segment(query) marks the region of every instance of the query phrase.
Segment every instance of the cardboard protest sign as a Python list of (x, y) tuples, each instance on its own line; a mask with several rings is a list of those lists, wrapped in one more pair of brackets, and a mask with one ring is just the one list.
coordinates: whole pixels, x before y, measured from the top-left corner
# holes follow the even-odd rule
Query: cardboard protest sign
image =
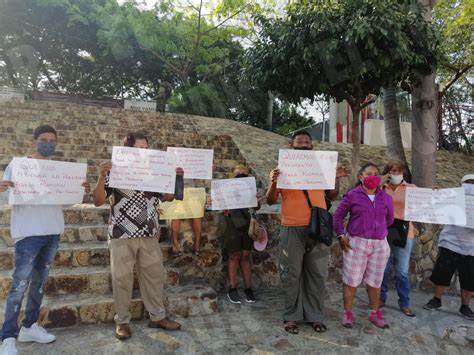
[(281, 171), (277, 181), (277, 188), (303, 190), (320, 189), (329, 190), (334, 189), (338, 156), (338, 152), (328, 151), (296, 150), (291, 149), (280, 149), (279, 153), (278, 168)]
[(84, 188), (81, 184), (86, 181), (87, 168), (87, 164), (25, 158), (14, 158), (11, 163), (11, 178), (15, 184), (15, 187), (10, 189), (9, 200), (9, 204), (16, 205), (29, 204), (47, 205), (58, 204), (69, 204), (82, 203), (84, 194)]

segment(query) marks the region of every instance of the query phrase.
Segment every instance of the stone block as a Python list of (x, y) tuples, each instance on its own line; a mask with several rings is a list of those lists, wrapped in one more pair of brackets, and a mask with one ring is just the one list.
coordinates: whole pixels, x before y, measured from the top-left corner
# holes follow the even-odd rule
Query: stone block
[(94, 236), (93, 235), (90, 227), (79, 227), (78, 231), (79, 239), (81, 242), (85, 242), (94, 240)]
[(59, 250), (55, 257), (54, 263), (54, 267), (58, 268), (61, 267), (67, 267), (71, 266), (72, 262), (72, 250)]
[(9, 225), (11, 220), (11, 208), (9, 207), (0, 207), (0, 225)]
[(61, 294), (80, 293), (87, 293), (88, 291), (89, 284), (87, 275), (72, 275), (67, 274), (63, 275), (57, 275), (54, 277), (54, 281), (56, 292)]
[(105, 210), (101, 208), (87, 208), (89, 209), (84, 209), (81, 211), (81, 215), (82, 223), (89, 224), (100, 224), (107, 223), (108, 219), (108, 210)]
[(218, 312), (217, 293), (205, 283), (201, 282), (194, 282), (187, 285), (171, 287), (166, 290), (165, 303), (168, 311), (172, 314), (184, 317), (212, 314)]
[(92, 232), (95, 239), (99, 241), (107, 241), (107, 236), (108, 236), (107, 232), (108, 226), (104, 225), (105, 226), (96, 227), (90, 232)]
[(135, 300), (137, 299), (133, 300), (132, 301), (130, 307), (130, 311), (132, 319), (133, 320), (140, 320), (143, 318), (144, 314), (144, 306), (142, 301), (140, 300)]
[(98, 313), (98, 320), (103, 323), (106, 323), (113, 322), (115, 311), (113, 302), (109, 302), (105, 303), (100, 303), (97, 305)]
[(198, 265), (205, 268), (212, 267), (216, 266), (219, 262), (221, 258), (221, 256), (220, 251), (214, 250), (202, 250), (201, 255), (197, 257), (198, 261)]
[(74, 306), (64, 306), (62, 307), (49, 309), (43, 316), (40, 322), (47, 328), (66, 327), (72, 326), (78, 324), (78, 309)]
[(1, 229), (0, 230), (0, 236), (1, 238), (7, 246), (11, 247), (15, 245), (11, 236), (11, 233), (9, 228), (3, 228)]
[(3, 271), (12, 269), (14, 265), (14, 258), (13, 253), (9, 252), (3, 251), (1, 252), (0, 253), (0, 271)]
[(88, 266), (90, 261), (90, 253), (91, 251), (87, 249), (80, 249), (78, 250), (74, 250), (72, 253), (72, 265), (76, 267), (84, 266)]
[(88, 281), (89, 283), (88, 288), (89, 292), (96, 294), (105, 294), (111, 290), (111, 276), (109, 272), (106, 271), (102, 272), (92, 273), (88, 274)]
[(67, 209), (63, 211), (64, 219), (65, 224), (79, 224), (80, 222), (80, 212), (76, 210), (71, 209)]
[(0, 298), (2, 299), (6, 299), (8, 292), (11, 286), (12, 280), (11, 278), (5, 278), (0, 280)]
[(90, 253), (89, 265), (100, 266), (106, 266), (110, 264), (110, 258), (108, 249), (104, 249), (102, 250), (91, 250)]
[(180, 273), (179, 275), (179, 270), (175, 268), (171, 268), (170, 267), (166, 268), (166, 276), (165, 287), (175, 286), (179, 284), (179, 279)]
[(97, 304), (88, 304), (84, 305), (79, 306), (79, 315), (80, 323), (83, 324), (95, 324), (99, 322), (99, 305)]
[(63, 241), (67, 241), (69, 243), (74, 243), (78, 242), (79, 238), (78, 232), (77, 228), (67, 227), (66, 226), (64, 232), (61, 236), (61, 240)]

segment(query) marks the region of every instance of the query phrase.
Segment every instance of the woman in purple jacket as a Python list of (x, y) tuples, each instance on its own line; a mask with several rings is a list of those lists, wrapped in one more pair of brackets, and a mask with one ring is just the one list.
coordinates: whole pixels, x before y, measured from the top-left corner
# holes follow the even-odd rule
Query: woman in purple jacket
[[(357, 288), (363, 280), (368, 291), (370, 313), (368, 320), (381, 329), (389, 327), (384, 321), (379, 307), (380, 289), (386, 265), (390, 255), (390, 248), (386, 239), (388, 232), (388, 227), (394, 222), (394, 214), (392, 198), (380, 188), (379, 169), (373, 164), (369, 163), (363, 166), (359, 172), (360, 181), (355, 188), (346, 193), (333, 216), (334, 226), (343, 254), (343, 287), (344, 311), (342, 325), (349, 328), (353, 327), (353, 302)], [(349, 213), (349, 220), (344, 234), (344, 218)]]

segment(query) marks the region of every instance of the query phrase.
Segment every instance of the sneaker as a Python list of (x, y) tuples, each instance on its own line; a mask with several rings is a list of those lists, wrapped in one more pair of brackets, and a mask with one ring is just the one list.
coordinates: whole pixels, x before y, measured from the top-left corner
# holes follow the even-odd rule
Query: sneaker
[(16, 339), (12, 337), (11, 337), (4, 339), (1, 346), (0, 353), (2, 355), (17, 355), (18, 353), (16, 347)]
[(230, 288), (227, 294), (227, 296), (230, 302), (234, 304), (241, 304), (241, 301), (238, 292), (236, 288)]
[(383, 329), (389, 328), (388, 323), (387, 325), (383, 319), (383, 318), (381, 310), (377, 309), (375, 312), (375, 310), (371, 310), (368, 320), (372, 323), (377, 327)]
[(37, 324), (39, 323), (35, 323), (29, 328), (21, 327), (17, 340), (20, 342), (34, 342), (46, 344), (44, 343), (50, 343), (56, 340), (55, 336), (49, 333), (42, 327)]
[(351, 310), (344, 310), (342, 322), (341, 322), (344, 327), (348, 328), (352, 328), (353, 326), (353, 314)]
[(474, 312), (470, 309), (469, 305), (462, 305), (459, 310), (460, 314), (465, 318), (472, 321), (474, 320)]
[(432, 298), (428, 303), (423, 306), (424, 309), (432, 311), (435, 310), (439, 310), (442, 308), (442, 304), (441, 301), (434, 298)]
[(245, 301), (248, 303), (255, 303), (256, 301), (256, 299), (253, 292), (252, 288), (248, 288), (246, 289), (245, 290)]

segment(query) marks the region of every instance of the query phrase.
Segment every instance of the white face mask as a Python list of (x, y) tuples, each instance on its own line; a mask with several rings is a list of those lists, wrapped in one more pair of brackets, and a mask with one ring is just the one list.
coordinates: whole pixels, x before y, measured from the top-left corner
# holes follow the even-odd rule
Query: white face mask
[(403, 180), (403, 175), (390, 175), (390, 183), (394, 185), (399, 185)]
[(463, 182), (462, 186), (464, 189), (465, 195), (473, 195), (474, 197), (474, 184), (464, 183)]

